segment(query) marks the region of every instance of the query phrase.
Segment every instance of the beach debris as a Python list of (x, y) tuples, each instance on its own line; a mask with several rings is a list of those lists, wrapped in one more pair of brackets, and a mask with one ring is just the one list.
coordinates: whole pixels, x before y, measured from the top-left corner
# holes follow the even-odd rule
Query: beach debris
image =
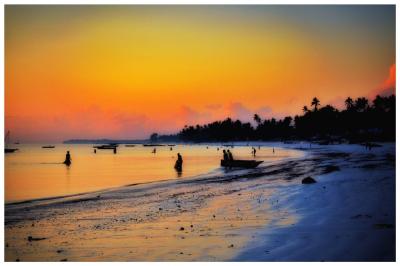
[(314, 179), (311, 177), (307, 177), (302, 180), (302, 184), (311, 184), (316, 183), (315, 179)]
[(180, 231), (184, 231), (185, 230), (183, 226), (182, 228), (181, 226)]
[(159, 211), (164, 210), (161, 208), (159, 208)]
[(60, 253), (61, 253), (65, 250), (60, 249), (55, 252)]
[(232, 248), (234, 247), (234, 244), (232, 244), (227, 247)]
[(65, 262), (68, 261), (66, 257), (65, 259), (60, 260), (61, 262)]
[(394, 227), (394, 226), (393, 224), (381, 223), (377, 223), (379, 224), (374, 224), (374, 227), (378, 229), (389, 229)]
[(45, 238), (38, 238), (30, 236), (28, 236), (27, 240), (30, 242), (35, 241), (39, 241), (47, 239)]
[(338, 166), (334, 165), (329, 165), (325, 167), (324, 173), (327, 174), (332, 172), (339, 171), (340, 169)]
[(191, 228), (193, 228), (193, 225), (190, 225)]
[(21, 260), (18, 258), (14, 261), (19, 262)]
[(366, 218), (372, 218), (372, 216), (367, 214), (357, 214), (359, 215), (352, 216), (351, 219), (355, 219)]

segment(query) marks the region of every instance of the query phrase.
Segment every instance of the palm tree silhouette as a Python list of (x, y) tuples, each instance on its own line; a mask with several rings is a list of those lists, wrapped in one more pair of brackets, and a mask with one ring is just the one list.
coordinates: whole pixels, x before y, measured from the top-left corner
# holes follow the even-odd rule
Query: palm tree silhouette
[(352, 98), (348, 97), (345, 101), (346, 108), (347, 110), (351, 110), (354, 106), (354, 102)]
[(356, 110), (362, 112), (367, 110), (369, 106), (368, 101), (369, 100), (364, 97), (359, 97), (361, 98), (357, 98), (355, 102), (355, 106)]
[(304, 106), (302, 109), (304, 113), (307, 113), (309, 111), (307, 106)]
[(253, 120), (254, 118), (254, 120), (258, 125), (261, 124), (261, 119), (259, 115), (258, 114), (254, 114)]
[(320, 100), (315, 97), (312, 99), (311, 107), (312, 106), (314, 106), (314, 110), (315, 112), (320, 104)]

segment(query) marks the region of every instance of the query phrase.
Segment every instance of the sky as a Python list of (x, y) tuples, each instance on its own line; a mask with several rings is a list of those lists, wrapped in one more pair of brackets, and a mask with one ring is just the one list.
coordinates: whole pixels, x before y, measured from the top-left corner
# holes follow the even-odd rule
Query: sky
[(162, 134), (176, 133), (185, 125), (203, 124), (228, 117), (250, 122), (255, 112), (264, 118), (300, 114), (303, 105), (309, 105), (313, 97), (318, 97), (323, 105), (328, 103), (342, 109), (344, 98), (365, 96), (371, 99), (378, 94), (387, 95), (395, 92), (395, 6), (219, 6), (49, 6), (5, 5), (5, 129), (11, 131), (12, 138), (24, 142), (57, 142), (74, 138), (144, 139), (154, 132)]

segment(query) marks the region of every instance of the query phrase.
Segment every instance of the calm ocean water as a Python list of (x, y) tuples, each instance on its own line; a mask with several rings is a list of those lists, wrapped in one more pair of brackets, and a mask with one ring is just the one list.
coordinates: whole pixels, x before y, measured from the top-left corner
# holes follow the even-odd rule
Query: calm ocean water
[[(156, 155), (152, 153), (153, 147), (144, 147), (140, 144), (133, 147), (127, 147), (120, 145), (115, 155), (112, 150), (97, 150), (96, 155), (93, 151), (93, 145), (79, 144), (55, 144), (55, 149), (44, 149), (38, 144), (18, 144), (19, 151), (9, 154), (5, 154), (5, 202), (10, 202), (83, 193), (132, 184), (191, 177), (213, 171), (221, 171), (219, 164), (222, 154), (222, 146), (218, 152), (217, 146), (195, 145), (177, 145), (170, 150), (169, 146), (157, 147)], [(257, 150), (257, 160), (268, 162), (284, 158), (302, 156), (300, 151), (279, 148), (275, 147), (275, 153), (271, 153), (273, 148), (264, 146)], [(254, 159), (251, 155), (251, 147), (243, 146), (236, 146), (232, 150), (235, 158), (246, 159)], [(184, 162), (182, 175), (178, 174), (173, 167), (178, 151), (183, 157)], [(68, 167), (60, 163), (64, 160), (67, 149), (71, 153), (72, 165)]]

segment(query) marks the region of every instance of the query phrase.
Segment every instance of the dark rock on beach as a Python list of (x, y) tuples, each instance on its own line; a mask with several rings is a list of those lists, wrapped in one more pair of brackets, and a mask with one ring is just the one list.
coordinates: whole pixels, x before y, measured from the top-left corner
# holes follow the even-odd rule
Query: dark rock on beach
[(311, 177), (307, 177), (302, 180), (302, 184), (312, 184), (317, 182)]

